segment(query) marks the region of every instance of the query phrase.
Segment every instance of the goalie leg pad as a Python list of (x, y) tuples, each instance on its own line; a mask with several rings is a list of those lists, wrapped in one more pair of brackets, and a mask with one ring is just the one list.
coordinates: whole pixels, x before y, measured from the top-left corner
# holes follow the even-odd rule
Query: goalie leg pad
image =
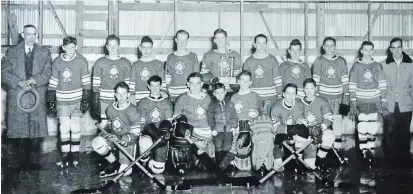
[(154, 149), (153, 158), (150, 160), (148, 165), (149, 167), (152, 171), (153, 172), (157, 174), (163, 173), (165, 168), (165, 164), (168, 156), (168, 146), (166, 145), (162, 146), (158, 146), (155, 148)]
[(78, 152), (80, 151), (80, 147), (81, 131), (80, 122), (81, 124), (81, 118), (71, 118), (71, 152)]
[(186, 173), (193, 168), (194, 163), (193, 162), (194, 155), (192, 149), (191, 145), (187, 140), (183, 139), (179, 139), (173, 138), (171, 141), (170, 151), (171, 161), (174, 168), (177, 169), (180, 174), (184, 174)]
[(69, 117), (60, 117), (60, 125), (59, 130), (60, 128), (61, 147), (61, 151), (64, 152), (70, 152), (70, 137), (71, 121)]
[(274, 157), (273, 153), (274, 145), (273, 136), (271, 132), (262, 132), (260, 133), (254, 134), (252, 137), (252, 141), (254, 146), (252, 150), (252, 161), (253, 167), (256, 171), (257, 170), (263, 165), (268, 169), (266, 170), (272, 169)]

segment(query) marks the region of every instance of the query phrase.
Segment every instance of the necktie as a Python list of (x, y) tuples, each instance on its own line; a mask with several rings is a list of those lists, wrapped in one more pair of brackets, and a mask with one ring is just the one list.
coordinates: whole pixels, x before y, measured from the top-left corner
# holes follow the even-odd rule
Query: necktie
[(26, 55), (28, 56), (26, 57), (31, 57), (32, 53), (32, 51), (30, 47), (29, 50)]

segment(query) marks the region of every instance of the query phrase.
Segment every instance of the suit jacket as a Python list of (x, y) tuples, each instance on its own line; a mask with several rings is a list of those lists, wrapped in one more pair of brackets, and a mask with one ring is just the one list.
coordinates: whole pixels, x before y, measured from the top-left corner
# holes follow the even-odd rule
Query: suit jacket
[(26, 138), (43, 137), (47, 136), (47, 126), (46, 101), (45, 97), (49, 80), (51, 76), (51, 68), (52, 60), (50, 50), (46, 48), (36, 44), (33, 47), (34, 56), (33, 57), (33, 63), (32, 78), (36, 81), (35, 89), (38, 91), (41, 105), (33, 113), (27, 113), (20, 110), (17, 106), (17, 95), (20, 90), (20, 88), (16, 85), (21, 81), (27, 80), (31, 78), (26, 77), (25, 66), (25, 50), (24, 41), (18, 45), (8, 48), (2, 61), (1, 72), (1, 81), (3, 86), (6, 86), (7, 92), (7, 137), (12, 138)]

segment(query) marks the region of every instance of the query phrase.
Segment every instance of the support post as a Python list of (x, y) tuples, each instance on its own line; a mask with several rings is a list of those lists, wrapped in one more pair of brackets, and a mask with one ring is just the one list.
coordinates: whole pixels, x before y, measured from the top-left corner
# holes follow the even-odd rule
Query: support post
[(76, 1), (76, 23), (76, 27), (75, 31), (77, 40), (77, 46), (78, 48), (82, 48), (83, 46), (83, 37), (78, 35), (83, 28), (83, 21), (82, 17), (84, 13), (84, 7), (83, 9), (84, 3), (84, 1)]
[(118, 36), (119, 36), (119, 4), (118, 0), (111, 0), (113, 1), (109, 1), (109, 10), (108, 33), (110, 34), (114, 34)]
[(179, 27), (178, 22), (178, 6), (179, 2), (178, 0), (174, 0), (174, 33), (176, 33), (177, 32)]
[[(5, 7), (6, 13), (4, 22), (5, 21), (9, 21), (10, 17), (10, 1), (6, 1), (5, 3)], [(6, 45), (10, 45), (10, 31), (8, 23), (6, 24), (5, 39), (5, 43)]]
[(19, 36), (17, 26), (17, 17), (15, 13), (13, 13), (9, 15), (9, 20), (8, 22), (9, 28), (11, 35), (11, 41), (12, 45), (17, 45), (19, 40)]
[(44, 17), (43, 10), (44, 12), (43, 5), (43, 1), (39, 1), (39, 9), (38, 26), (38, 36), (39, 34), (38, 43), (39, 45), (43, 45), (43, 23)]
[(64, 36), (65, 37), (67, 37), (68, 36), (65, 29), (64, 28), (54, 8), (51, 2), (50, 1), (50, 0), (46, 2), (49, 4), (49, 5), (51, 9), (52, 13), (53, 14), (56, 21), (60, 29)]
[(305, 1), (304, 6), (305, 11), (304, 18), (304, 39), (305, 45), (304, 52), (305, 58), (305, 62), (308, 63), (308, 1)]
[(240, 49), (241, 63), (243, 63), (244, 59), (244, 31), (243, 33), (244, 29), (244, 0), (241, 0), (240, 3), (241, 4), (240, 7), (241, 11), (240, 9)]
[[(266, 20), (262, 11), (259, 11), (261, 18), (265, 26), (270, 38), (271, 38), (272, 41), (276, 49), (279, 49), (279, 47), (274, 38), (271, 30), (267, 21)], [(286, 60), (283, 55), (282, 57), (281, 55), (281, 58), (282, 62)]]
[(324, 38), (325, 34), (325, 22), (324, 17), (325, 19), (324, 8), (324, 3), (317, 3), (316, 5), (317, 9), (316, 18), (317, 23), (316, 26), (317, 26), (316, 31), (317, 40), (316, 45), (317, 54), (318, 56), (321, 54), (320, 51), (321, 44)]
[(368, 40), (371, 41), (372, 41), (372, 27), (371, 12), (372, 12), (371, 7), (371, 2), (369, 2), (368, 5), (368, 13), (367, 11), (368, 15), (368, 33), (367, 31), (368, 36)]

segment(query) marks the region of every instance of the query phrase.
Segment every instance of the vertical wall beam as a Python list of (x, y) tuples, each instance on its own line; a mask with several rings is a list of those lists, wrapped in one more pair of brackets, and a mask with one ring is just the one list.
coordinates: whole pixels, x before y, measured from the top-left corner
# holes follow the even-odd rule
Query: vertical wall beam
[(109, 10), (108, 33), (110, 34), (114, 34), (118, 36), (119, 36), (119, 4), (118, 0), (112, 0), (108, 2)]
[[(8, 22), (10, 17), (10, 1), (6, 1), (5, 4), (6, 15), (5, 16), (5, 20), (2, 20)], [(8, 23), (6, 24), (5, 39), (5, 43), (6, 45), (10, 45), (10, 31)]]
[(39, 4), (38, 10), (39, 8), (38, 24), (38, 36), (39, 34), (38, 43), (39, 45), (43, 45), (43, 33), (44, 35), (43, 28), (44, 15), (43, 13), (44, 9), (43, 8), (43, 1), (39, 1), (38, 6)]
[(320, 50), (321, 44), (324, 38), (325, 34), (325, 18), (324, 3), (317, 3), (316, 5), (317, 9), (316, 18), (316, 27), (317, 25), (316, 32), (317, 39), (316, 46), (317, 47), (316, 49), (319, 56), (320, 54)]
[(368, 33), (367, 31), (368, 36), (368, 40), (371, 41), (372, 41), (372, 21), (371, 16), (372, 16), (371, 12), (372, 14), (371, 5), (372, 7), (371, 2), (369, 2), (368, 5), (368, 12), (367, 10), (368, 16)]
[(75, 31), (77, 40), (77, 46), (78, 48), (82, 48), (83, 46), (83, 37), (78, 35), (79, 34), (78, 32), (83, 29), (83, 21), (82, 17), (84, 13), (84, 7), (83, 9), (84, 3), (84, 1), (76, 1), (76, 9), (75, 7), (76, 15), (76, 27)]
[(244, 34), (244, 0), (241, 0), (240, 3), (241, 4), (240, 7), (240, 51), (241, 61), (243, 64), (244, 58), (244, 36), (243, 38)]
[(305, 1), (304, 6), (305, 11), (304, 18), (304, 34), (305, 48), (304, 47), (305, 62), (309, 63), (308, 62), (308, 1)]
[(179, 14), (178, 11), (178, 6), (179, 2), (178, 0), (174, 0), (174, 33), (176, 33), (177, 32), (179, 28), (178, 21), (179, 20), (178, 15)]

